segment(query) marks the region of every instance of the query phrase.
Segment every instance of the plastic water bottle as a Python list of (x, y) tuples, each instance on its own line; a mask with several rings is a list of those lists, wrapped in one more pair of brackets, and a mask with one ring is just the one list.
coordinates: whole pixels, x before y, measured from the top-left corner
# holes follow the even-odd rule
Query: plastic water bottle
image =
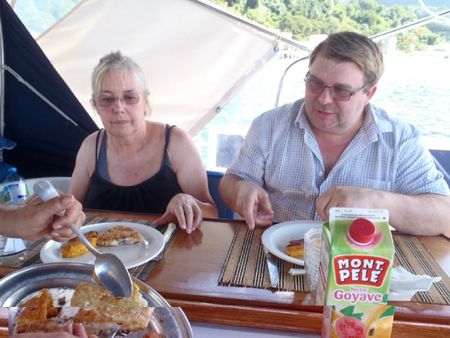
[[(17, 169), (14, 167), (10, 167), (7, 172), (7, 176), (3, 182), (1, 200), (4, 205), (14, 205), (20, 207), (24, 205), (28, 195), (26, 183), (24, 179), (17, 173)], [(27, 245), (24, 240), (17, 238), (9, 238), (0, 236), (0, 256), (5, 256), (19, 253), (27, 249)]]
[(2, 194), (2, 203), (6, 205), (23, 205), (28, 196), (27, 186), (25, 180), (17, 173), (17, 169), (14, 167), (10, 167), (7, 172), (7, 175), (3, 183)]

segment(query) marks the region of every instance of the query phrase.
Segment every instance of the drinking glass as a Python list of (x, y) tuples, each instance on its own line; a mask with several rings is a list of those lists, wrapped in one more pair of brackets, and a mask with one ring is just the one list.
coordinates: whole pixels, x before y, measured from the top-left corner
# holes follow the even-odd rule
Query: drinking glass
[(315, 291), (317, 287), (318, 283), (319, 273), (320, 253), (322, 233), (322, 228), (312, 228), (305, 233), (304, 238), (304, 242), (305, 248), (304, 257), (306, 274), (306, 278), (307, 288), (311, 291)]

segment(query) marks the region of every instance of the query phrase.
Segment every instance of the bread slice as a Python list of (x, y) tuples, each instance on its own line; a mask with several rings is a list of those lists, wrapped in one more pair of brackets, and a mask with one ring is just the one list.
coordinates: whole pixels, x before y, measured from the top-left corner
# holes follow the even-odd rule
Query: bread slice
[(70, 322), (70, 318), (60, 317), (52, 317), (52, 318), (36, 320), (23, 321), (16, 324), (15, 331), (16, 334), (23, 333), (27, 333), (50, 332), (65, 332), (67, 326)]
[(286, 245), (285, 249), (285, 253), (289, 256), (293, 257), (294, 258), (300, 258), (304, 256), (304, 241), (303, 239), (300, 239), (296, 240), (292, 240)]
[(138, 307), (143, 307), (147, 306), (146, 302), (143, 298), (137, 285), (133, 282), (133, 289), (130, 297), (116, 297), (113, 295), (101, 285), (86, 282), (82, 282), (76, 288), (71, 300), (71, 307), (80, 307), (87, 308), (98, 307), (117, 306), (125, 308)]
[(17, 324), (19, 326), (23, 324), (31, 321), (42, 320), (47, 319), (48, 309), (52, 307), (53, 303), (52, 295), (50, 293), (47, 289), (42, 289), (38, 295), (24, 302), (19, 306), (22, 308), (18, 317)]
[(31, 323), (38, 322), (46, 322), (50, 318), (52, 318), (58, 315), (60, 309), (53, 306), (53, 298), (50, 292), (46, 289), (42, 289), (38, 295), (20, 304), (21, 309), (16, 322), (16, 330), (18, 333), (23, 332), (33, 332), (27, 330), (33, 329)]
[(126, 244), (138, 244), (141, 240), (141, 234), (137, 231), (127, 226), (117, 225), (99, 233), (97, 240), (97, 246), (116, 246)]
[(68, 323), (83, 323), (88, 334), (94, 334), (99, 336), (119, 331), (128, 331), (133, 332), (142, 331), (148, 333), (150, 320), (153, 314), (153, 308), (147, 307), (147, 303), (143, 298), (138, 286), (134, 282), (132, 294), (129, 298), (123, 297), (115, 297), (100, 284), (82, 282), (76, 288), (71, 299), (71, 306), (53, 307), (53, 298), (48, 289), (42, 289), (38, 295), (24, 302), (21, 306), (27, 306), (21, 309), (15, 322), (14, 333), (58, 332), (64, 331)]
[(153, 312), (153, 308), (147, 307), (124, 308), (119, 306), (101, 306), (93, 308), (80, 308), (74, 319), (74, 323), (83, 323), (84, 326), (89, 334), (94, 334), (99, 335), (99, 327), (103, 330), (105, 329), (105, 324), (109, 326), (120, 325), (120, 330), (129, 331), (136, 331), (147, 330)]
[[(153, 312), (153, 308), (149, 307), (123, 308), (118, 306), (102, 306), (92, 308), (62, 307), (58, 316), (45, 318), (22, 318), (16, 322), (14, 333), (60, 332), (64, 332), (69, 323), (82, 323), (88, 334), (101, 336), (108, 335), (113, 332), (122, 331), (134, 332), (139, 331), (147, 332), (149, 328), (149, 323), (152, 317)], [(24, 311), (34, 309), (25, 307), (19, 315), (19, 319)]]
[[(63, 258), (71, 258), (80, 256), (86, 254), (88, 250), (78, 237), (75, 237), (66, 242), (61, 248), (61, 253)], [(98, 233), (95, 231), (90, 231), (86, 233), (85, 232), (85, 236), (91, 244), (95, 247), (97, 244), (97, 239)]]

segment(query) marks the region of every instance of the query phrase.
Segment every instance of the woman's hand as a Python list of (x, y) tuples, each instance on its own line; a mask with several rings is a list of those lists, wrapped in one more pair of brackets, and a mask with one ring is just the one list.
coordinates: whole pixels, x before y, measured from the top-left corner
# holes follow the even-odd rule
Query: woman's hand
[(178, 225), (189, 234), (197, 228), (200, 224), (203, 218), (202, 211), (199, 205), (197, 200), (192, 196), (188, 194), (183, 193), (179, 193), (172, 198), (169, 203), (164, 214), (161, 217), (154, 221), (154, 224), (158, 225), (170, 222), (171, 221), (178, 221)]

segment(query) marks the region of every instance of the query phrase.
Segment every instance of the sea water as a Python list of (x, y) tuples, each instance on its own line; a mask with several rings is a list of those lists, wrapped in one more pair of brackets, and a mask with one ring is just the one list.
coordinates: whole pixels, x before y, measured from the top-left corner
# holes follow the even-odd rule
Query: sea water
[[(390, 114), (411, 123), (421, 131), (426, 147), (433, 149), (450, 149), (450, 116), (447, 111), (450, 106), (450, 59), (450, 47), (439, 51), (406, 53), (397, 52), (385, 53), (385, 70), (374, 96), (372, 102), (385, 110)], [(245, 135), (253, 119), (268, 110), (274, 108), (281, 77), (286, 68), (295, 60), (291, 59), (282, 59), (275, 57), (253, 76), (241, 90), (201, 132), (196, 138), (196, 144), (200, 150), (203, 162), (208, 167), (214, 167), (218, 156), (217, 149), (210, 149), (215, 142), (210, 142), (219, 134), (225, 134), (232, 135), (236, 134)], [(277, 106), (294, 101), (304, 96), (304, 77), (308, 68), (308, 59), (292, 66), (285, 76)], [(215, 154), (211, 158), (211, 151)], [(239, 149), (239, 145), (233, 148)]]

